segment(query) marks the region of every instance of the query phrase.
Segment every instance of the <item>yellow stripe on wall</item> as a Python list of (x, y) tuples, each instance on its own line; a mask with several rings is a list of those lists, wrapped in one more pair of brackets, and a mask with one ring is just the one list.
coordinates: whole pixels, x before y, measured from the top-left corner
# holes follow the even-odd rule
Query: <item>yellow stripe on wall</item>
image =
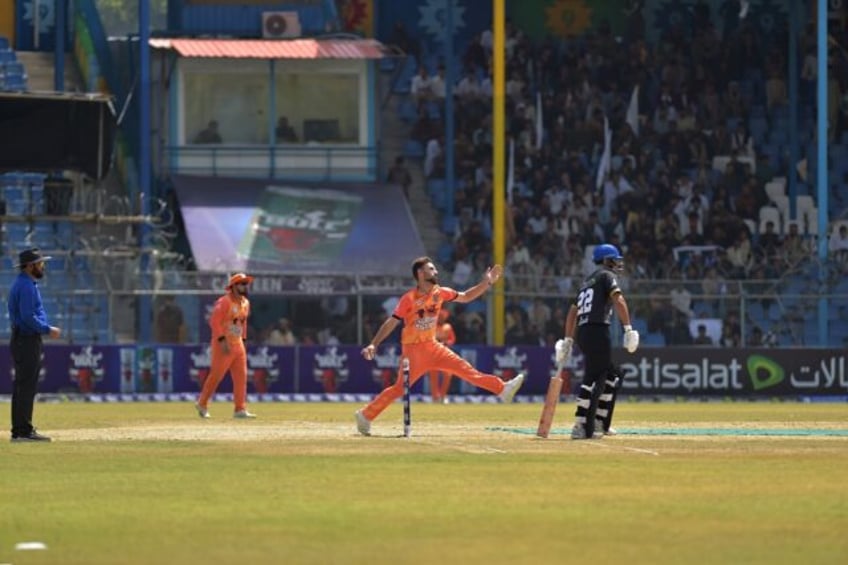
[(6, 37), (14, 47), (15, 33), (15, 0), (0, 0), (0, 36)]

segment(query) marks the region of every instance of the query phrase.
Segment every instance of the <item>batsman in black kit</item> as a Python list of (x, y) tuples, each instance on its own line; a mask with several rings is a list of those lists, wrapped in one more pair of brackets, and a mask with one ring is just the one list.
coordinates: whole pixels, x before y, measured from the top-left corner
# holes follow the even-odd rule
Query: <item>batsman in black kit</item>
[(582, 283), (566, 317), (564, 338), (556, 342), (555, 349), (557, 363), (564, 363), (570, 357), (575, 338), (585, 358), (585, 375), (578, 394), (575, 422), (571, 435), (572, 439), (592, 439), (615, 434), (610, 426), (616, 397), (617, 388), (621, 381), (620, 371), (612, 362), (610, 324), (614, 308), (624, 330), (623, 345), (628, 352), (633, 353), (638, 348), (639, 336), (637, 331), (632, 329), (628, 307), (617, 279), (617, 274), (623, 272), (623, 259), (618, 248), (610, 244), (600, 244), (593, 251), (593, 260), (597, 267)]

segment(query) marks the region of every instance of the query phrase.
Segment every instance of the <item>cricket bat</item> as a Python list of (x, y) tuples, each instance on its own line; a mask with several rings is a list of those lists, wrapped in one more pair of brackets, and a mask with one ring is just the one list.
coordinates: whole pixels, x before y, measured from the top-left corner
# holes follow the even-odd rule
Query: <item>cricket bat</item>
[(559, 366), (556, 376), (551, 378), (545, 399), (542, 413), (540, 419), (536, 435), (542, 438), (547, 438), (549, 434), (553, 421), (556, 409), (563, 384), (562, 373), (562, 366)]

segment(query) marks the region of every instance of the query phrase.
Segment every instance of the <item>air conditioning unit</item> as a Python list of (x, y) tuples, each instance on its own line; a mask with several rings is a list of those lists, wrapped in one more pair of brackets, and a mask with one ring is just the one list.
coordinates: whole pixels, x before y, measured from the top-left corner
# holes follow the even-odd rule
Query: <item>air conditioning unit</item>
[(279, 12), (266, 12), (262, 13), (262, 34), (263, 38), (277, 39), (284, 38), (295, 38), (301, 36), (301, 27), (298, 12), (292, 11), (283, 11)]

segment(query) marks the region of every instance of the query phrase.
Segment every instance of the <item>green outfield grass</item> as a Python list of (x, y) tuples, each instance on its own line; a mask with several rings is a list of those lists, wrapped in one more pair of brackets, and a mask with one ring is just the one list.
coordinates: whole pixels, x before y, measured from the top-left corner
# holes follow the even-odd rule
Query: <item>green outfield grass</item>
[[(201, 421), (189, 403), (135, 404), (37, 404), (35, 418), (41, 432), (54, 436), (53, 444), (0, 444), (0, 564), (304, 564), (460, 563), (513, 564), (579, 563), (676, 564), (684, 563), (841, 564), (848, 561), (848, 437), (835, 435), (758, 436), (757, 430), (827, 431), (848, 434), (848, 405), (777, 403), (619, 403), (616, 426), (635, 433), (594, 441), (572, 441), (562, 434), (543, 441), (521, 431), (536, 429), (540, 405), (413, 405), (413, 438), (402, 438), (400, 405), (393, 406), (374, 423), (373, 438), (356, 435), (351, 404), (254, 404), (257, 421), (231, 421), (229, 404), (212, 404), (213, 420)], [(572, 405), (560, 406), (555, 427), (563, 432), (570, 427)], [(45, 542), (47, 551), (17, 551), (16, 543)], [(656, 435), (648, 432), (683, 430), (691, 435)], [(698, 429), (723, 430), (728, 434), (699, 435)], [(729, 435), (742, 428), (753, 435)], [(8, 403), (0, 405), (8, 420)]]

